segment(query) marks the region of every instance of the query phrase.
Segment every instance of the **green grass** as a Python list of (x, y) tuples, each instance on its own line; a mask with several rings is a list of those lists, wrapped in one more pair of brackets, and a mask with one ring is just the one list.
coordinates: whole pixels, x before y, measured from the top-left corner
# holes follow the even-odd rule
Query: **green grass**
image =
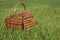
[[(60, 40), (60, 0), (0, 0), (0, 40)], [(5, 27), (5, 22), (4, 22), (6, 17), (12, 14), (13, 14), (13, 12), (14, 6), (15, 6), (17, 2), (22, 2), (26, 4), (28, 12), (29, 12), (36, 17), (37, 21), (38, 24), (34, 27), (29, 30), (30, 31), (20, 30), (22, 29), (11, 31), (13, 30)], [(20, 12), (20, 14), (23, 10), (23, 8), (24, 7), (20, 6), (17, 11), (17, 13)]]

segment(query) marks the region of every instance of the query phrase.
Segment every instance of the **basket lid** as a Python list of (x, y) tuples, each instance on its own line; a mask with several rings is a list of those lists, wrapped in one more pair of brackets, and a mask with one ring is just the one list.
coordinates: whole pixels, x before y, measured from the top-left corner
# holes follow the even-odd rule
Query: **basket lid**
[(22, 12), (20, 15), (23, 19), (27, 18), (32, 17), (32, 14), (31, 14), (26, 11)]

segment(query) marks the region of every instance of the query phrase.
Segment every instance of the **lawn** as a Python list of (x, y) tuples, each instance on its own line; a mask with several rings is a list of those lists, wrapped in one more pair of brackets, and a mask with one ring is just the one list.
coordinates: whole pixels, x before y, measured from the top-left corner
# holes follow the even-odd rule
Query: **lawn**
[[(0, 40), (60, 40), (60, 0), (0, 0)], [(5, 23), (5, 18), (8, 16), (13, 14), (13, 10), (17, 2), (18, 3), (19, 2), (21, 2), (25, 3), (25, 4), (27, 8), (28, 13), (29, 12), (33, 15), (34, 15), (37, 20), (37, 25), (32, 28), (28, 31), (19, 29), (20, 30), (16, 30), (12, 31), (12, 29), (6, 28)], [(21, 5), (19, 8), (18, 6), (16, 13), (17, 11), (17, 15), (20, 11), (20, 14), (23, 10), (23, 8)]]

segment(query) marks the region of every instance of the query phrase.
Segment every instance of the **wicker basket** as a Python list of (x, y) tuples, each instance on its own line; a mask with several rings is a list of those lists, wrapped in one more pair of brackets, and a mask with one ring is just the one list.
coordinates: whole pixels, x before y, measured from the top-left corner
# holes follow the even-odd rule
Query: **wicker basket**
[[(23, 29), (28, 30), (32, 27), (36, 25), (36, 19), (33, 17), (35, 16), (33, 16), (29, 13), (28, 13), (24, 4), (22, 3), (18, 3), (15, 7), (14, 10), (14, 14), (10, 16), (8, 16), (5, 20), (6, 27), (11, 28), (25, 28)], [(24, 11), (22, 13), (16, 14), (16, 10), (19, 5), (20, 4), (22, 4), (24, 8)]]

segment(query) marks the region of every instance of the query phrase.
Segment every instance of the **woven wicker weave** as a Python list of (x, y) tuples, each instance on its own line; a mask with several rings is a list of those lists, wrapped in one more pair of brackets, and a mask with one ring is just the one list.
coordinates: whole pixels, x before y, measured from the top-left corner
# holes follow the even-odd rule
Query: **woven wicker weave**
[(13, 28), (23, 28), (27, 30), (28, 30), (32, 27), (36, 25), (36, 19), (33, 17), (35, 16), (33, 16), (29, 13), (28, 13), (24, 4), (22, 3), (18, 3), (15, 7), (14, 9), (14, 13), (16, 13), (16, 10), (19, 5), (20, 4), (22, 4), (24, 8), (24, 11), (21, 13), (17, 14), (13, 14), (13, 15), (7, 17), (5, 20), (6, 27)]

